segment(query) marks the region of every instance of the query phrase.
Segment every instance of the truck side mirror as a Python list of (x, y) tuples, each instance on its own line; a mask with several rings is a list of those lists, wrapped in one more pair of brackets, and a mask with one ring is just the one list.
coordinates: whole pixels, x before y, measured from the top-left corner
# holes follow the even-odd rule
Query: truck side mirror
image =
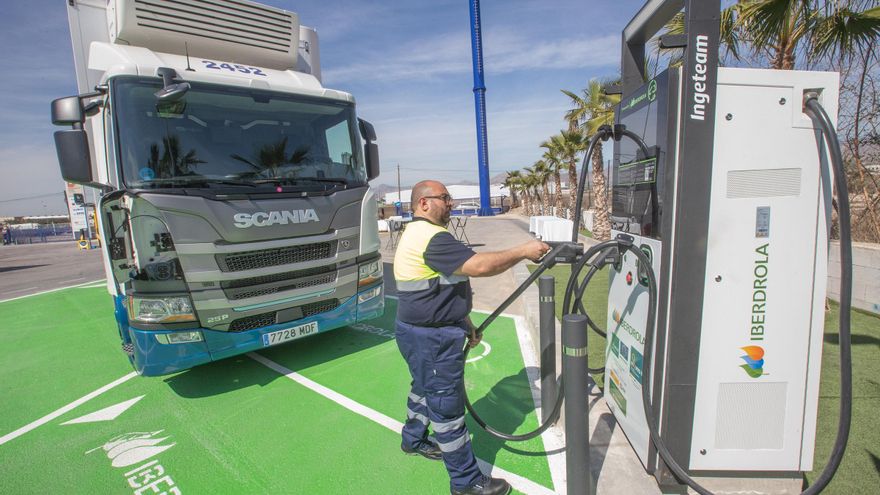
[(364, 153), (366, 158), (367, 172), (368, 180), (372, 180), (379, 176), (380, 171), (379, 162), (378, 146), (374, 143), (367, 142), (364, 146)]
[(81, 102), (79, 96), (71, 96), (55, 99), (51, 104), (51, 111), (52, 123), (55, 125), (75, 125), (84, 123), (84, 114)]
[(368, 180), (372, 180), (378, 176), (380, 172), (379, 161), (378, 146), (372, 142), (376, 140), (376, 135), (374, 127), (368, 122), (362, 119), (358, 119), (359, 129), (362, 136), (365, 141), (364, 148), (364, 153), (366, 164)]
[(98, 185), (93, 185), (88, 138), (87, 133), (81, 129), (55, 131), (54, 136), (58, 158), (63, 179), (68, 182), (96, 187), (102, 187)]

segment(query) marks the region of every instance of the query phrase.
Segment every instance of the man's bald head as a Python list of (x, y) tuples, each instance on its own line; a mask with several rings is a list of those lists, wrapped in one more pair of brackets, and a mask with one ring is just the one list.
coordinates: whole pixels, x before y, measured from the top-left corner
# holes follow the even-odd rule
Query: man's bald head
[(451, 210), (451, 202), (440, 197), (449, 198), (447, 189), (442, 183), (432, 180), (425, 180), (416, 184), (413, 188), (411, 194), (411, 205), (414, 216), (425, 218), (438, 225), (446, 225), (449, 221)]
[(417, 183), (413, 188), (411, 192), (411, 202), (414, 211), (416, 207), (422, 197), (442, 194), (445, 190), (445, 186), (440, 182), (433, 180), (424, 180)]

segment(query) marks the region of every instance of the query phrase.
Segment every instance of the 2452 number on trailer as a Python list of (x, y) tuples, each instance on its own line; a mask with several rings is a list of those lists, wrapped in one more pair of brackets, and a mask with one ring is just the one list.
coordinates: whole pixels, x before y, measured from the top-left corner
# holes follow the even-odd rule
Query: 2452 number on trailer
[(222, 70), (227, 70), (233, 72), (239, 72), (245, 74), (251, 74), (259, 76), (268, 76), (261, 69), (253, 67), (236, 64), (221, 63), (209, 60), (203, 60), (201, 61), (207, 69)]

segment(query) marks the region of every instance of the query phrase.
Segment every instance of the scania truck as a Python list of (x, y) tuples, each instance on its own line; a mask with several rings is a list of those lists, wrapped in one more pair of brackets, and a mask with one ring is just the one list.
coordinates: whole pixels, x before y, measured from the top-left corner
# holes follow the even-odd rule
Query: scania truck
[(69, 127), (54, 134), (62, 177), (67, 181), (101, 190), (97, 208), (105, 269), (123, 349), (140, 375), (161, 375), (381, 316), (384, 306), (376, 198), (368, 183), (380, 173), (375, 132), (371, 124), (357, 118), (351, 94), (322, 87), (317, 32), (300, 24), (298, 14), (243, 0), (66, 0), (79, 94), (52, 101), (52, 123)]

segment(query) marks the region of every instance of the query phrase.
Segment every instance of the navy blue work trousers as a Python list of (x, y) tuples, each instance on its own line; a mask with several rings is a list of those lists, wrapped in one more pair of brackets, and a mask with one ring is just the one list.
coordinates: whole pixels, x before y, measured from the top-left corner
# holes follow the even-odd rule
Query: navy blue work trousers
[(432, 429), (451, 480), (451, 486), (458, 489), (470, 486), (480, 480), (482, 474), (477, 465), (465, 421), (464, 384), (464, 358), (463, 349), (468, 332), (461, 326), (427, 327), (416, 326), (397, 320), (395, 336), (399, 349), (407, 363), (412, 377), (411, 389), (407, 402), (407, 419), (402, 432), (404, 446), (414, 450), (423, 442), (427, 441), (429, 424)]

